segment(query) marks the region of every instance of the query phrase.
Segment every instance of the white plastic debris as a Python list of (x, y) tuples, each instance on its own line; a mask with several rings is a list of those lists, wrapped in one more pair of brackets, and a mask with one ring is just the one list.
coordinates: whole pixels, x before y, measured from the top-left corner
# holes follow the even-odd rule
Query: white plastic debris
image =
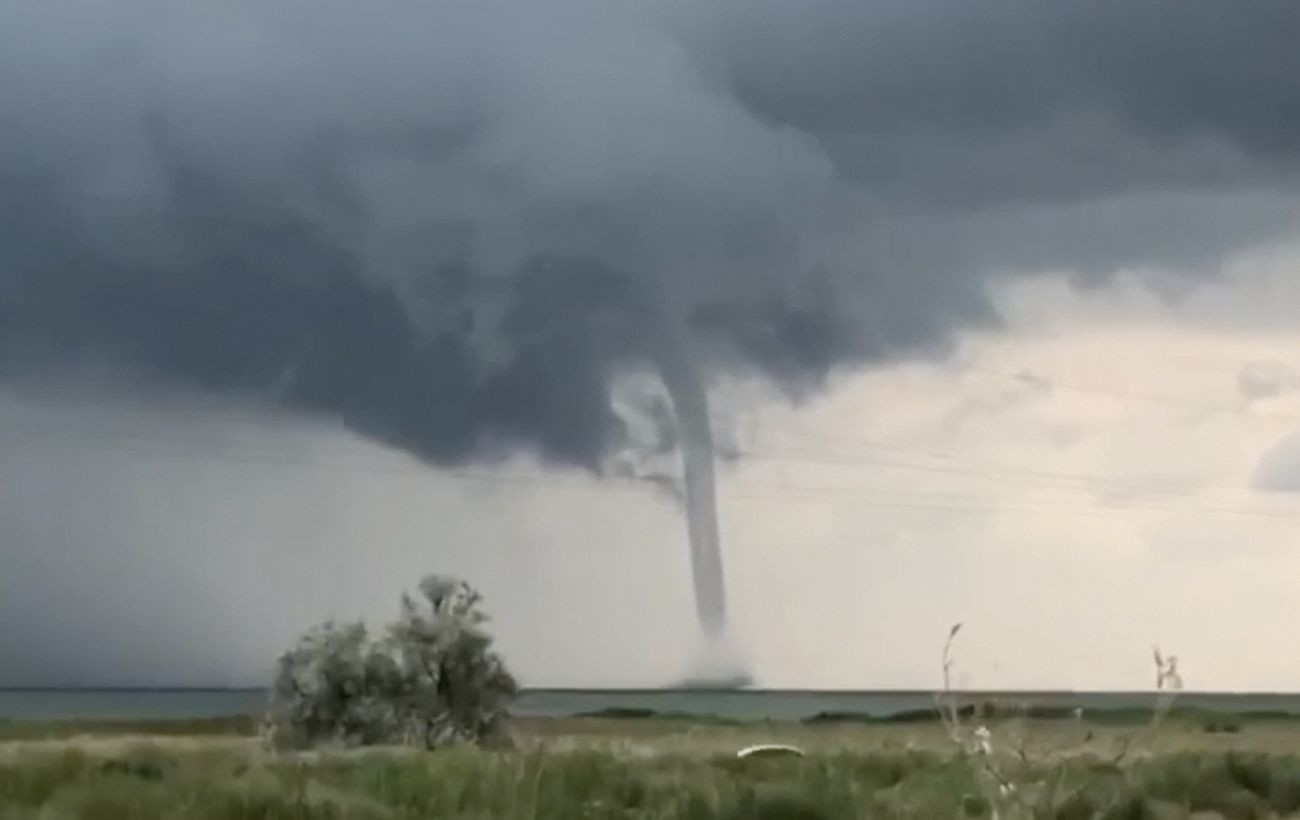
[(776, 744), (762, 744), (743, 748), (737, 752), (737, 757), (742, 759), (752, 757), (805, 756), (805, 752), (797, 747), (788, 745)]

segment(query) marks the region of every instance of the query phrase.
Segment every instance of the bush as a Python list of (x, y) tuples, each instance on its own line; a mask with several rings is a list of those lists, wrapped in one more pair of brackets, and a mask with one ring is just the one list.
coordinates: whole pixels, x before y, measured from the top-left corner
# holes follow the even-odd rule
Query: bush
[(500, 657), (490, 649), (492, 640), (484, 628), (487, 618), (478, 608), (482, 597), (465, 582), (431, 575), (420, 582), (420, 600), (403, 595), (399, 620), (390, 625), (383, 640), (371, 640), (363, 623), (327, 623), (311, 630), (279, 659), (270, 714), (272, 739), (278, 746), (302, 748), (327, 742), (349, 745), (404, 744), (432, 748), (455, 742), (480, 742), (498, 736), (517, 687)]

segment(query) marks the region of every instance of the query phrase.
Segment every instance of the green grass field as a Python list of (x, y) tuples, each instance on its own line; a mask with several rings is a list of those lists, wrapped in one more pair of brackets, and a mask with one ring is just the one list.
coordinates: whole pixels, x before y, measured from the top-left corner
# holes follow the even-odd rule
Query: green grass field
[[(1150, 734), (1139, 720), (1004, 719), (989, 723), (992, 755), (967, 754), (934, 721), (879, 723), (845, 720), (799, 724), (706, 722), (654, 717), (517, 720), (514, 749), (490, 751), (467, 748), (428, 753), (401, 750), (335, 751), (275, 756), (259, 745), (251, 719), (140, 723), (0, 723), (0, 820), (82, 818), (121, 820), (160, 818), (457, 818), (543, 818), (558, 820), (634, 818), (764, 819), (913, 818), (1237, 818), (1300, 816), (1300, 722), (1262, 718), (1217, 724), (1205, 716), (1180, 715)], [(805, 758), (738, 760), (734, 752), (744, 745), (766, 741), (792, 743), (809, 750)]]

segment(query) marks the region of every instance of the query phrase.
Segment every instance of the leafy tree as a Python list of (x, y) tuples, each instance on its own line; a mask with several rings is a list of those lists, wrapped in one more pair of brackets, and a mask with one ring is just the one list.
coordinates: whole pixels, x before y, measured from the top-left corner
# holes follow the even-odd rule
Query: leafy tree
[(277, 745), (299, 747), (328, 742), (358, 745), (403, 743), (432, 748), (456, 742), (481, 742), (501, 736), (507, 711), (518, 687), (499, 656), (491, 650), (492, 639), (485, 627), (488, 618), (480, 609), (481, 595), (463, 581), (430, 575), (421, 581), (419, 598), (403, 595), (399, 619), (389, 626), (383, 640), (371, 640), (363, 624), (324, 624), (311, 630), (280, 658), (272, 694), (271, 731)]

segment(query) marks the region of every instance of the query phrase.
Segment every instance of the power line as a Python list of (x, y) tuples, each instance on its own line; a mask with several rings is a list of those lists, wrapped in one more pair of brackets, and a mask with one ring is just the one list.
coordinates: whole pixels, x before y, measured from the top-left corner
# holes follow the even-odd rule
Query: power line
[[(1113, 475), (1041, 470), (966, 458), (953, 454), (939, 454), (929, 451), (882, 445), (880, 449), (888, 453), (900, 453), (912, 456), (911, 460), (884, 457), (875, 454), (846, 456), (803, 450), (770, 450), (756, 449), (742, 452), (745, 457), (763, 461), (802, 463), (830, 466), (855, 467), (880, 467), (915, 472), (946, 475), (987, 481), (997, 480), (1058, 489), (1088, 490), (1102, 494), (1181, 495), (1189, 489), (1209, 490), (1235, 494), (1241, 487), (1200, 483), (1183, 480), (1136, 475)], [(956, 463), (935, 464), (917, 461), (917, 457)]]
[[(823, 501), (833, 498), (852, 498), (858, 506), (951, 513), (1008, 513), (1012, 514), (1101, 516), (1140, 513), (1222, 516), (1268, 519), (1300, 519), (1300, 512), (1192, 505), (1177, 507), (1126, 504), (1089, 506), (1007, 504), (979, 496), (962, 496), (930, 492), (795, 484), (796, 485), (723, 487), (722, 495), (735, 499), (782, 500), (801, 498)], [(92, 440), (92, 446), (138, 456), (187, 460), (218, 461), (276, 467), (297, 467), (381, 474), (418, 475), (491, 486), (510, 485), (620, 492), (644, 495), (644, 489), (625, 481), (601, 482), (578, 480), (553, 474), (543, 475), (513, 474), (501, 471), (482, 472), (459, 468), (430, 469), (419, 465), (385, 465), (365, 462), (323, 461), (318, 458), (276, 458), (270, 450), (251, 455), (234, 452), (207, 452), (152, 446), (142, 447), (128, 439), (114, 442), (102, 438)], [(6, 455), (21, 455), (21, 444), (18, 451), (6, 447)]]
[(876, 466), (911, 471), (987, 479), (996, 479), (1023, 483), (1056, 485), (1062, 482), (1075, 484), (1108, 485), (1116, 490), (1129, 490), (1131, 484), (1151, 481), (1147, 478), (1086, 475), (1026, 470), (1010, 470), (926, 464), (879, 457), (838, 458), (833, 456), (758, 450), (750, 450), (743, 453), (746, 457), (764, 461), (779, 461), (849, 467)]
[[(868, 500), (868, 506), (895, 506), (900, 508), (949, 511), (1045, 514), (1073, 514), (1086, 516), (1109, 515), (1128, 515), (1134, 513), (1151, 513), (1169, 515), (1202, 515), (1270, 519), (1300, 519), (1300, 511), (1264, 510), (1196, 505), (1181, 507), (1128, 504), (1087, 506), (1006, 504), (975, 496), (962, 497), (922, 492), (867, 490), (843, 487), (792, 486), (784, 489), (783, 496), (806, 496), (819, 501), (835, 495)], [(872, 500), (885, 492), (895, 495), (904, 500), (887, 502)], [(932, 498), (947, 498), (956, 503), (928, 503)], [(758, 494), (754, 497), (772, 497), (771, 494)], [(907, 498), (916, 498), (915, 502), (908, 502)]]
[(1268, 411), (1253, 413), (1243, 406), (1213, 405), (1172, 397), (1139, 393), (1110, 387), (1063, 382), (1053, 378), (1006, 371), (979, 365), (963, 363), (960, 370), (991, 376), (1024, 384), (1040, 384), (1050, 389), (1130, 400), (1207, 413), (1227, 415), (1244, 418), (1300, 421), (1300, 414)]
[[(778, 440), (802, 441), (834, 447), (838, 451), (830, 455), (805, 448), (792, 452), (774, 452), (757, 449), (743, 453), (748, 457), (771, 460), (788, 460), (809, 463), (851, 466), (863, 464), (926, 472), (987, 478), (1001, 478), (1022, 483), (1062, 482), (1104, 486), (1114, 490), (1133, 491), (1136, 485), (1142, 485), (1141, 492), (1158, 494), (1179, 493), (1184, 489), (1177, 480), (1040, 469), (980, 459), (947, 451), (909, 447), (895, 443), (849, 436), (834, 436), (796, 431), (781, 431), (775, 435)], [(1071, 387), (1078, 390), (1103, 393), (1110, 396), (1159, 402), (1163, 404), (1231, 414), (1240, 417), (1256, 419), (1260, 416), (1248, 417), (1242, 409), (1188, 404), (1174, 400), (1133, 394), (1099, 388)], [(909, 463), (881, 458), (879, 452), (953, 463), (970, 467)], [(970, 368), (1006, 378), (1024, 379), (1020, 376), (983, 368)], [(1205, 489), (1235, 492), (1237, 487), (1198, 485)], [(844, 458), (845, 450), (871, 453), (859, 458)], [(1273, 414), (1274, 418), (1282, 420), (1300, 419), (1300, 415)]]
[[(428, 469), (417, 463), (402, 465), (355, 458), (338, 459), (337, 455), (354, 456), (361, 453), (313, 446), (308, 452), (282, 450), (278, 453), (261, 443), (231, 442), (229, 438), (168, 441), (155, 436), (143, 436), (112, 429), (79, 427), (71, 436), (66, 430), (55, 436), (48, 430), (29, 430), (25, 435), (28, 441), (39, 438), (88, 441), (103, 449), (111, 447), (120, 450), (123, 444), (142, 445), (145, 449), (134, 452), (163, 456), (176, 456), (176, 444), (184, 446), (192, 443), (207, 448), (194, 454), (200, 458), (218, 453), (227, 461), (264, 463), (269, 456), (279, 464), (306, 465), (328, 469), (348, 469), (353, 467), (380, 473), (423, 473)], [(815, 454), (809, 455), (754, 450), (745, 452), (744, 457), (759, 461), (786, 463), (802, 463), (852, 467), (881, 467), (986, 480), (997, 479), (1056, 488), (1055, 483), (1083, 484), (1089, 486), (1099, 484), (1114, 492), (1135, 492), (1134, 484), (1149, 483), (1149, 479), (1004, 469), (991, 469), (917, 463), (879, 457), (847, 458)], [(1148, 487), (1137, 491), (1149, 493), (1162, 492)], [(158, 446), (171, 448), (171, 452), (159, 452)], [(319, 455), (331, 456), (328, 462), (321, 461)], [(893, 449), (906, 452), (905, 447)], [(1165, 488), (1164, 493), (1176, 491)]]

